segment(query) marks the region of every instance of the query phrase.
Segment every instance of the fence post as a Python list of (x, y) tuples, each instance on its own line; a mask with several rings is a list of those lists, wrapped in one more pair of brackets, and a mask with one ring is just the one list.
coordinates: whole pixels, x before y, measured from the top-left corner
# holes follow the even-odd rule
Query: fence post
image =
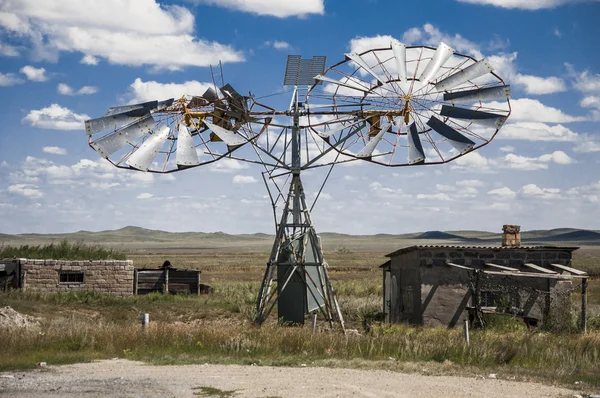
[(149, 315), (148, 313), (144, 313), (142, 316), (142, 330), (145, 332), (147, 332), (149, 324)]
[(317, 311), (315, 311), (313, 312), (312, 323), (312, 331), (314, 332), (316, 330), (317, 318)]
[(470, 320), (466, 319), (464, 321), (464, 336), (467, 346), (471, 345), (470, 344), (469, 333), (469, 321)]
[(199, 270), (197, 273), (197, 295), (200, 295), (201, 293), (201, 277), (201, 273)]
[(134, 269), (133, 282), (133, 294), (136, 295), (138, 294), (138, 270), (136, 269)]
[(587, 323), (587, 315), (586, 317), (587, 309), (587, 278), (583, 278), (582, 280), (581, 293), (581, 325), (582, 333), (586, 335)]
[(167, 293), (169, 292), (169, 268), (165, 269), (165, 285), (164, 292)]

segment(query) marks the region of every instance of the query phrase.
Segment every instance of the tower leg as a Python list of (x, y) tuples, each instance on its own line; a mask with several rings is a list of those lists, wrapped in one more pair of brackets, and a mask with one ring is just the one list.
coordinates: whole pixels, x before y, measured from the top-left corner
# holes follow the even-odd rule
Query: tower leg
[(307, 314), (320, 313), (331, 326), (338, 324), (344, 329), (344, 322), (327, 270), (328, 265), (324, 260), (321, 246), (310, 217), (310, 211), (307, 205), (300, 176), (296, 174), (292, 179), (285, 207), (278, 225), (273, 246), (257, 299), (257, 323), (262, 324), (277, 304), (278, 319), (285, 324), (303, 324)]

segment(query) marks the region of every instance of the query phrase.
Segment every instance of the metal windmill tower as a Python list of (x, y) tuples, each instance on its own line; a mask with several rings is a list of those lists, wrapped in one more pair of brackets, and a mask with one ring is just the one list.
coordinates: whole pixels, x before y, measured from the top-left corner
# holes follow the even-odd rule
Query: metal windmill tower
[(289, 55), (284, 81), (285, 86), (293, 87), (291, 104), (287, 110), (278, 110), (260, 103), (253, 95), (243, 96), (213, 73), (214, 86), (201, 95), (110, 108), (105, 116), (85, 122), (90, 146), (116, 167), (154, 173), (169, 173), (209, 164), (227, 158), (259, 164), (264, 167), (263, 178), (271, 200), (276, 228), (275, 239), (257, 299), (257, 323), (263, 323), (277, 304), (279, 320), (300, 325), (308, 313), (319, 313), (332, 325), (337, 322), (343, 329), (343, 318), (329, 277), (320, 242), (311, 218), (311, 211), (317, 199), (309, 206), (301, 178), (302, 171), (320, 167), (330, 168), (316, 196), (318, 198), (334, 166), (341, 163), (365, 161), (389, 167), (415, 167), (449, 162), (490, 143), (510, 114), (510, 89), (486, 61), (457, 53), (443, 42), (436, 48), (425, 46), (408, 46), (393, 40), (388, 47), (346, 54), (344, 60), (325, 69), (325, 57), (304, 58)]

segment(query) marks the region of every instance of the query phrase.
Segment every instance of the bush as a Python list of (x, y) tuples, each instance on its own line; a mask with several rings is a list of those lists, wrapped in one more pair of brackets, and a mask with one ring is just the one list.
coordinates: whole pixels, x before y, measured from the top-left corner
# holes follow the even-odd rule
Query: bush
[(72, 243), (66, 240), (63, 240), (58, 243), (52, 243), (44, 245), (35, 245), (10, 246), (0, 245), (0, 259), (5, 258), (33, 258), (44, 259), (67, 260), (105, 260), (109, 259), (120, 260), (126, 260), (125, 254), (113, 249), (108, 249), (97, 244), (87, 244), (80, 241)]

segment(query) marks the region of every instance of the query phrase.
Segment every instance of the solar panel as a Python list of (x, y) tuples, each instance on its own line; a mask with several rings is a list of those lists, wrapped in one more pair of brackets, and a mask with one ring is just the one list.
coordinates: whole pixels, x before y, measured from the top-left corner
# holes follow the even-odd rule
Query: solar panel
[(312, 59), (303, 59), (298, 55), (289, 55), (286, 66), (286, 70), (284, 80), (284, 86), (307, 85), (322, 84), (322, 82), (314, 79), (315, 75), (324, 74), (326, 58), (325, 56), (313, 56)]

